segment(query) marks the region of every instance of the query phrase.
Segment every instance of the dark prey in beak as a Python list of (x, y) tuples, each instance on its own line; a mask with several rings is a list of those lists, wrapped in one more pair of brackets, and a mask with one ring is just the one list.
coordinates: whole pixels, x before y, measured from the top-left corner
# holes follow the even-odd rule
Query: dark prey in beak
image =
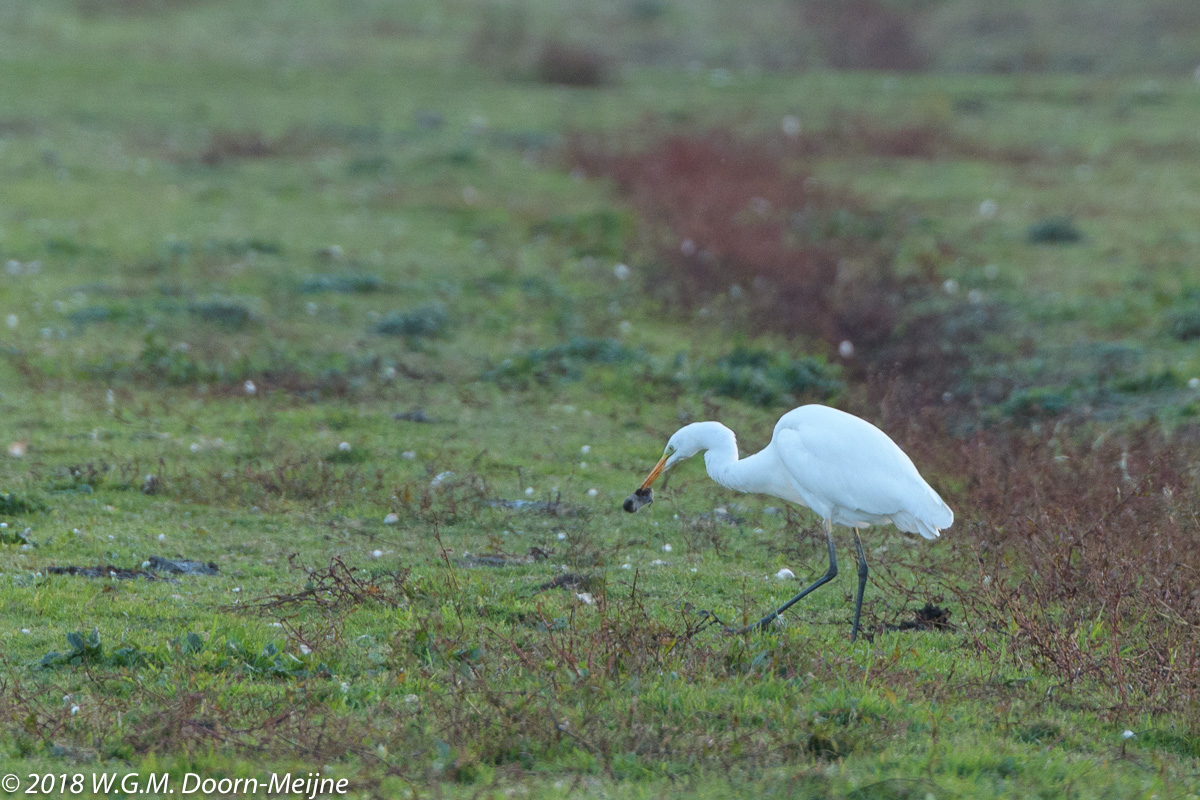
[(653, 503), (653, 490), (649, 487), (644, 487), (637, 490), (624, 501), (623, 508), (626, 512), (632, 513), (636, 512), (643, 506)]

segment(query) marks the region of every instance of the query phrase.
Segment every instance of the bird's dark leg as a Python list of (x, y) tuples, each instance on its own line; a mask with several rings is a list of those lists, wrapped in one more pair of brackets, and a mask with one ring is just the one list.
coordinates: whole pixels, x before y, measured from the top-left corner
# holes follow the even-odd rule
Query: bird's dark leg
[(729, 633), (743, 633), (755, 630), (763, 630), (779, 616), (797, 602), (819, 587), (836, 577), (837, 573), (837, 566), (832, 524), (831, 520), (824, 520), (823, 524), (827, 538), (830, 563), (827, 572), (819, 579), (774, 611), (767, 615), (757, 622), (740, 629), (725, 629)]
[(854, 528), (854, 538), (857, 552), (858, 576), (858, 587), (852, 628), (851, 643), (856, 640), (858, 633), (863, 597), (868, 574), (868, 567), (858, 529)]

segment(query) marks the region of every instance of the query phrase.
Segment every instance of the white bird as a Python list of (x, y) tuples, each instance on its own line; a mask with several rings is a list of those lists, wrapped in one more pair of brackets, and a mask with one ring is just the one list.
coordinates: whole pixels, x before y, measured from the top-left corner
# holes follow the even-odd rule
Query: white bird
[(711, 421), (688, 424), (671, 436), (660, 459), (635, 494), (625, 501), (625, 510), (632, 512), (652, 501), (651, 485), (661, 474), (679, 462), (704, 450), (708, 475), (720, 485), (742, 492), (763, 493), (810, 508), (822, 519), (829, 550), (829, 568), (823, 576), (772, 613), (743, 630), (762, 629), (799, 600), (838, 575), (832, 527), (836, 524), (853, 528), (858, 562), (858, 585), (851, 641), (856, 640), (868, 569), (858, 529), (891, 523), (901, 530), (934, 539), (953, 524), (953, 512), (917, 470), (910, 458), (881, 429), (858, 417), (827, 406), (813, 404), (799, 407), (782, 416), (775, 426), (771, 442), (758, 453), (739, 460), (735, 433), (719, 422)]

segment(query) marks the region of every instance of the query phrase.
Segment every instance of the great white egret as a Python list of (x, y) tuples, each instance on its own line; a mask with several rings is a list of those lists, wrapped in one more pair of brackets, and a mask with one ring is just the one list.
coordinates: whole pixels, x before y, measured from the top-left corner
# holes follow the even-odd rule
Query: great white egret
[(783, 415), (775, 425), (771, 442), (758, 453), (739, 460), (735, 434), (715, 420), (688, 424), (670, 437), (663, 455), (637, 491), (624, 502), (625, 511), (634, 512), (653, 501), (651, 485), (666, 469), (704, 450), (708, 475), (720, 485), (742, 492), (763, 493), (810, 508), (821, 517), (828, 542), (829, 568), (824, 575), (783, 605), (743, 631), (762, 629), (795, 603), (838, 575), (832, 526), (839, 524), (853, 528), (857, 554), (858, 582), (851, 641), (857, 637), (868, 569), (858, 529), (891, 523), (904, 531), (935, 539), (953, 523), (953, 511), (921, 476), (909, 457), (879, 428), (856, 416), (826, 406), (813, 404), (799, 407)]

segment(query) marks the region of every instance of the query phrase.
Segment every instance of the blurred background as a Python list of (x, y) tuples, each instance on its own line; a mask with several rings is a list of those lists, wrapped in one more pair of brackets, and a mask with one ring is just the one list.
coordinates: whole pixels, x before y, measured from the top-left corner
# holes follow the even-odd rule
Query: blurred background
[[(0, 677), (0, 752), (33, 768), (106, 760), (243, 775), (274, 766), (328, 764), (385, 798), (433, 785), (440, 796), (476, 796), (482, 786), (617, 786), (629, 796), (667, 796), (683, 780), (717, 798), (779, 792), (832, 797), (895, 780), (885, 797), (1055, 795), (1064, 781), (1129, 797), (1195, 780), (1200, 609), (1200, 434), (1200, 5), (1192, 0), (602, 0), (555, 2), (325, 0), (45, 0), (0, 3), (0, 373), (0, 642), (15, 667)], [(808, 512), (716, 487), (696, 462), (681, 467), (636, 517), (619, 508), (680, 424), (717, 418), (737, 431), (744, 453), (763, 446), (782, 412), (807, 401), (830, 403), (881, 425), (956, 511), (956, 525), (934, 544), (872, 530), (864, 628), (887, 646), (846, 649), (848, 581), (814, 596), (774, 639), (750, 642), (697, 631), (697, 608), (751, 620), (825, 570), (824, 538)], [(150, 581), (151, 556), (211, 563), (215, 573)]]

